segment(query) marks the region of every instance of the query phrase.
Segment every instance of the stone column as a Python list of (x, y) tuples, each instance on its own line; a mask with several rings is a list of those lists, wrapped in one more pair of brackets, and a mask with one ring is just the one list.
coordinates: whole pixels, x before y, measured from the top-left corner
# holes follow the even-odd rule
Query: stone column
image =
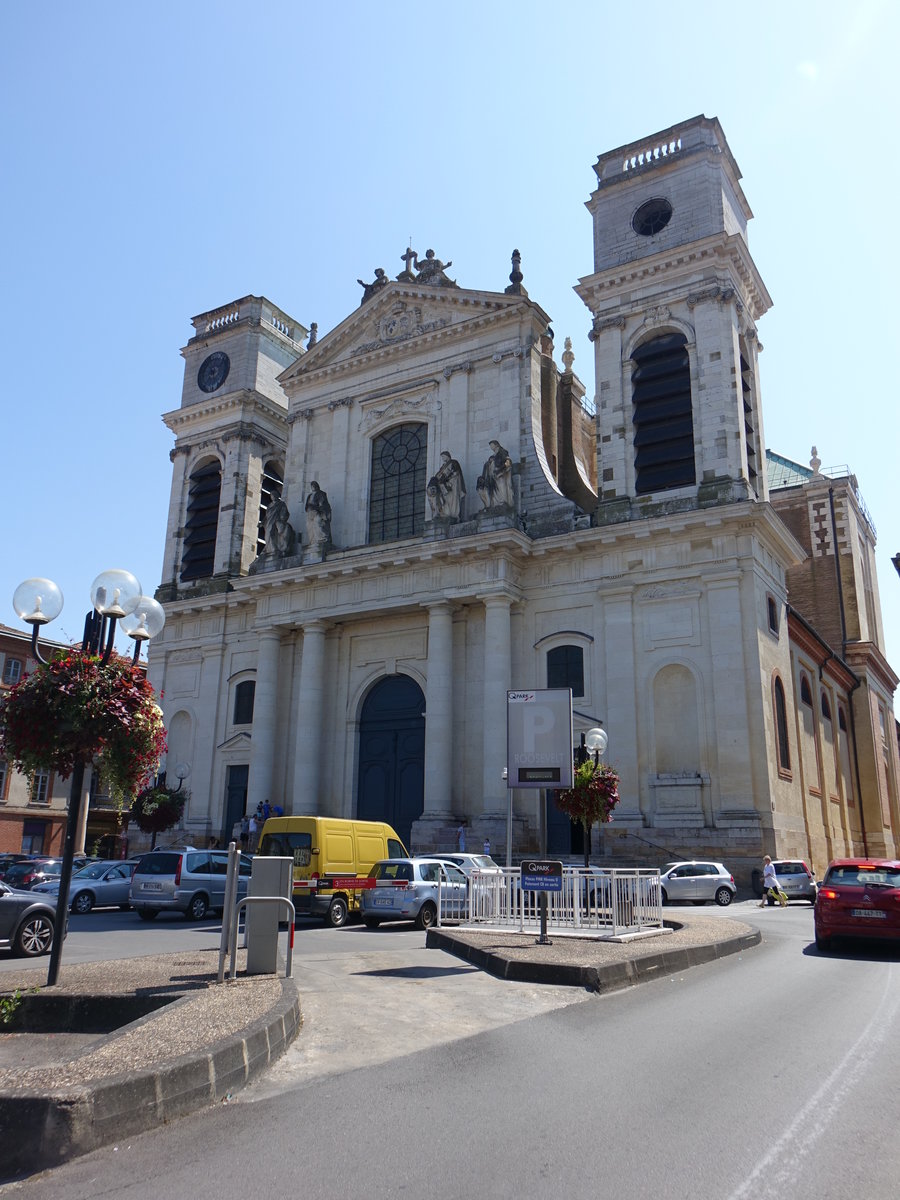
[(446, 601), (429, 606), (428, 656), (426, 698), (424, 816), (450, 815), (452, 802), (452, 756), (453, 692), (452, 657), (453, 623), (451, 606)]
[(325, 681), (324, 676), (325, 642), (326, 624), (321, 621), (313, 621), (303, 625), (303, 638), (296, 729), (293, 800), (290, 807), (293, 813), (314, 814), (320, 813), (320, 790)]
[(483, 814), (506, 816), (507, 802), (507, 788), (502, 776), (506, 763), (507, 695), (510, 686), (511, 653), (510, 610), (513, 599), (507, 595), (491, 595), (484, 598), (485, 612), (484, 694), (483, 713), (484, 736), (483, 747)]
[(254, 701), (247, 807), (248, 812), (252, 812), (258, 804), (272, 799), (271, 795), (276, 731), (278, 664), (280, 645), (280, 633), (273, 629), (267, 629), (259, 632), (256, 683)]

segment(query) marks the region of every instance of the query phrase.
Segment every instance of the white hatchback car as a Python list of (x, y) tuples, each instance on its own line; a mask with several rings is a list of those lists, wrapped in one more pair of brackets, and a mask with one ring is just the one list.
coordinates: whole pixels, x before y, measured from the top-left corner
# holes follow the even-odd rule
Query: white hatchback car
[(661, 896), (663, 903), (675, 901), (690, 901), (696, 903), (714, 901), (721, 906), (730, 905), (737, 891), (732, 875), (723, 864), (710, 861), (690, 861), (692, 862), (669, 863), (660, 873)]

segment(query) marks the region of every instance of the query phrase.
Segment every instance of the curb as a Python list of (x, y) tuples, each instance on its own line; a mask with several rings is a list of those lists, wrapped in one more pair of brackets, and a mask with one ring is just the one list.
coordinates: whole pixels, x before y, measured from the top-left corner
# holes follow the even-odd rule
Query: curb
[(0, 1183), (55, 1166), (124, 1137), (136, 1135), (218, 1101), (242, 1087), (283, 1054), (299, 1032), (302, 1022), (299, 993), (293, 979), (282, 979), (282, 997), (269, 1013), (240, 1033), (221, 1040), (201, 1054), (189, 1055), (142, 1071), (59, 1091), (0, 1093), (0, 1129), (16, 1129), (16, 1137), (0, 1139)]
[(758, 930), (704, 945), (660, 952), (599, 967), (512, 959), (459, 940), (451, 934), (432, 928), (427, 931), (426, 947), (440, 949), (468, 961), (495, 976), (511, 981), (550, 984), (583, 988), (600, 993), (611, 992), (743, 951), (761, 943), (763, 935)]

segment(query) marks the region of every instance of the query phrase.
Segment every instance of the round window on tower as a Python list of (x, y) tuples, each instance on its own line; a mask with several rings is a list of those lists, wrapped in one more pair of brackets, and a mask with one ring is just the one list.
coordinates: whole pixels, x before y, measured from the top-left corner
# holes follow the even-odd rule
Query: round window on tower
[(673, 211), (671, 204), (666, 199), (656, 198), (648, 201), (641, 205), (635, 213), (632, 220), (632, 226), (635, 232), (642, 236), (651, 236), (661, 231), (670, 221)]

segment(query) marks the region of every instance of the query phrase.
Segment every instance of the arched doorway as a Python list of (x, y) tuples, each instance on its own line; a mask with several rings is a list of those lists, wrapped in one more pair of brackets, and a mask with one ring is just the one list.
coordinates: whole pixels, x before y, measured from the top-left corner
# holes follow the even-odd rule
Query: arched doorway
[(359, 819), (387, 821), (409, 848), (412, 823), (422, 815), (424, 807), (424, 770), (425, 698), (419, 685), (408, 676), (394, 675), (382, 679), (370, 691), (363, 704), (359, 733), (360, 741), (357, 814)]

